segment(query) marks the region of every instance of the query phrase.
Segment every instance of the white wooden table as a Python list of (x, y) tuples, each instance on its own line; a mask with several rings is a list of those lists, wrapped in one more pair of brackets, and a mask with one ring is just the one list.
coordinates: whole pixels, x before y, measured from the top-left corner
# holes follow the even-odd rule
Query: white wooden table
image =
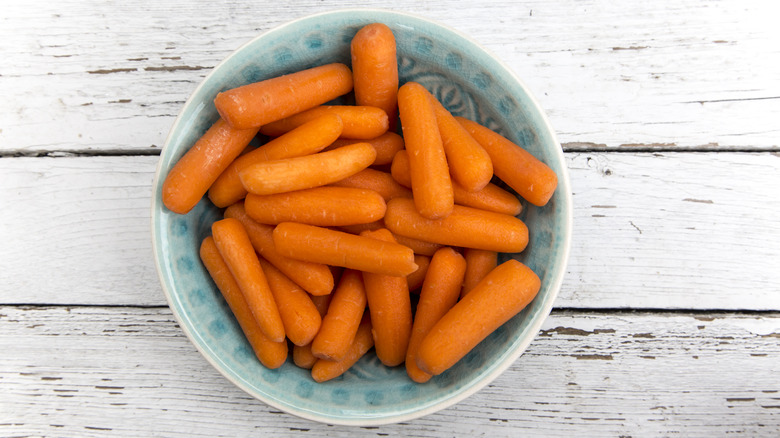
[[(780, 64), (780, 9), (774, 1), (501, 1), (417, 0), (328, 2), (316, 1), (34, 1), (5, 4), (0, 13), (0, 370), (0, 436), (421, 436), (568, 436), (583, 433), (599, 436), (778, 436), (780, 432)], [(216, 63), (257, 34), (302, 15), (348, 6), (388, 7), (436, 19), (468, 34), (501, 57), (526, 81), (550, 116), (566, 154), (574, 190), (574, 244), (566, 278), (555, 309), (526, 353), (492, 385), (454, 407), (408, 423), (374, 428), (326, 426), (281, 413), (241, 392), (213, 369), (184, 336), (166, 305), (152, 261), (149, 215), (152, 176), (161, 146), (183, 102)]]

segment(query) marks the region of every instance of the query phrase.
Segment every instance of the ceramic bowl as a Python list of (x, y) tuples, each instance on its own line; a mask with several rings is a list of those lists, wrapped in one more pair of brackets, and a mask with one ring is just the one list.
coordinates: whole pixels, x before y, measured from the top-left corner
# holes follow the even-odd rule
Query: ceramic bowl
[[(231, 54), (208, 75), (185, 103), (162, 149), (153, 187), (152, 226), (154, 256), (164, 294), (183, 331), (208, 361), (231, 382), (258, 399), (278, 409), (308, 419), (331, 424), (374, 425), (404, 421), (426, 415), (455, 404), (484, 387), (514, 363), (530, 343), (550, 311), (565, 272), (570, 243), (572, 212), (569, 182), (561, 148), (540, 106), (512, 70), (468, 37), (452, 29), (420, 17), (382, 10), (354, 9), (318, 14), (295, 20), (260, 35)], [(308, 370), (297, 368), (290, 359), (278, 370), (267, 370), (256, 360), (235, 319), (199, 259), (198, 248), (203, 238), (210, 234), (210, 225), (222, 215), (205, 197), (188, 215), (179, 215), (166, 210), (161, 201), (161, 183), (175, 162), (218, 117), (212, 101), (218, 92), (244, 84), (332, 62), (350, 63), (349, 42), (359, 28), (371, 22), (383, 22), (393, 30), (397, 40), (400, 81), (417, 81), (435, 94), (454, 114), (475, 120), (502, 133), (549, 165), (559, 175), (559, 185), (549, 204), (540, 209), (527, 203), (521, 216), (530, 229), (530, 243), (521, 254), (501, 254), (501, 261), (515, 257), (533, 269), (543, 281), (540, 293), (526, 309), (497, 330), (452, 368), (423, 385), (410, 381), (403, 367), (385, 368), (371, 351), (342, 377), (322, 384), (314, 383)]]

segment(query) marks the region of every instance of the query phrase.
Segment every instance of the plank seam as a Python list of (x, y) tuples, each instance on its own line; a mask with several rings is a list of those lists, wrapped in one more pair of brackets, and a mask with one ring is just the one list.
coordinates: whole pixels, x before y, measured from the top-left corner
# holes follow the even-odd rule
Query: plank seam
[[(759, 316), (780, 315), (780, 309), (765, 309), (761, 310), (751, 309), (686, 309), (648, 308), (593, 308), (571, 307), (557, 307), (552, 309), (552, 315), (570, 313), (586, 314), (637, 315), (662, 314), (695, 315), (754, 315)], [(0, 308), (7, 307), (14, 307), (34, 309), (59, 308), (115, 308), (138, 309), (165, 309), (170, 307), (166, 305), (144, 305), (114, 304), (84, 304), (38, 303), (0, 303)]]
[(159, 156), (161, 153), (161, 149), (155, 147), (150, 149), (136, 150), (126, 150), (122, 149), (110, 150), (72, 150), (68, 151), (56, 150), (38, 150), (34, 151), (20, 150), (10, 150), (0, 151), (0, 158), (51, 158), (94, 157), (119, 157), (128, 156), (132, 157), (139, 156)]
[[(563, 153), (614, 153), (625, 154), (648, 153), (726, 153), (771, 154), (780, 152), (780, 146), (773, 146), (766, 148), (730, 148), (726, 146), (709, 145), (695, 146), (672, 146), (632, 145), (619, 148), (612, 147), (602, 144), (587, 142), (570, 142), (562, 144)], [(37, 150), (33, 151), (21, 150), (8, 150), (0, 151), (0, 158), (39, 158), (88, 157), (159, 156), (162, 148), (150, 147), (149, 149), (135, 150), (124, 149), (106, 150)]]

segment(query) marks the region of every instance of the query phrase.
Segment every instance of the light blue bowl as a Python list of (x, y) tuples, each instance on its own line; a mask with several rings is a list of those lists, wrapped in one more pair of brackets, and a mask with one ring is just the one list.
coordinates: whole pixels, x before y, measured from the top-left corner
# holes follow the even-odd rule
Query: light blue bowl
[[(509, 68), (467, 36), (423, 18), (384, 10), (352, 9), (314, 15), (285, 24), (250, 41), (218, 65), (189, 98), (175, 122), (163, 148), (154, 181), (152, 224), (154, 256), (164, 293), (173, 312), (187, 336), (212, 365), (237, 386), (275, 408), (306, 418), (330, 424), (373, 425), (404, 421), (426, 415), (452, 405), (481, 389), (508, 368), (529, 345), (550, 311), (562, 282), (568, 257), (572, 224), (571, 192), (563, 154), (544, 113), (523, 84)], [(291, 359), (278, 370), (267, 370), (256, 360), (235, 319), (198, 258), (200, 241), (210, 233), (210, 226), (222, 213), (205, 198), (187, 216), (168, 212), (161, 202), (161, 184), (172, 166), (218, 117), (212, 102), (218, 92), (244, 84), (332, 62), (350, 63), (349, 42), (359, 28), (371, 22), (383, 22), (394, 31), (398, 47), (400, 82), (417, 81), (434, 93), (454, 114), (470, 118), (499, 131), (549, 165), (559, 176), (559, 186), (549, 204), (541, 209), (527, 204), (521, 216), (530, 229), (530, 242), (524, 253), (502, 255), (502, 260), (515, 257), (533, 269), (542, 280), (542, 288), (535, 300), (522, 312), (491, 335), (450, 370), (423, 385), (411, 382), (403, 367), (387, 368), (371, 352), (340, 378), (321, 384), (314, 383), (308, 371), (296, 367)]]

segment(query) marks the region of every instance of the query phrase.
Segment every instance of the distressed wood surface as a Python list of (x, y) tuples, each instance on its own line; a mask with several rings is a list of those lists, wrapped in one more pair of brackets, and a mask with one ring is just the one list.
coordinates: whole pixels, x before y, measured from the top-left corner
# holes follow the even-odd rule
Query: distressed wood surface
[(527, 351), (494, 383), (454, 407), (406, 423), (372, 428), (326, 426), (276, 411), (233, 386), (206, 362), (184, 336), (167, 308), (0, 307), (0, 383), (4, 389), (0, 404), (0, 434), (7, 436), (245, 436), (256, 433), (265, 436), (397, 436), (420, 437), (480, 436), (569, 436), (585, 428), (594, 436), (643, 435), (722, 436), (728, 434), (775, 437), (780, 431), (780, 342), (780, 314), (745, 315), (704, 313), (696, 315), (629, 313), (618, 314), (554, 312)]
[[(780, 43), (780, 3), (760, 0), (613, 2), (603, 0), (519, 1), (342, 1), (137, 1), (35, 0), (4, 5), (0, 20), (0, 229), (4, 234), (0, 259), (0, 436), (370, 436), (439, 437), (462, 436), (673, 436), (780, 436), (780, 207)], [(376, 428), (351, 428), (321, 425), (279, 412), (241, 392), (212, 368), (185, 337), (166, 306), (152, 261), (149, 215), (152, 177), (161, 145), (186, 98), (219, 61), (253, 37), (289, 20), (342, 7), (378, 7), (414, 13), (460, 30), (497, 55), (521, 77), (549, 115), (566, 154), (574, 195), (574, 240), (566, 277), (554, 311), (526, 353), (503, 375), (481, 391), (450, 409), (406, 423)]]
[(0, 35), (0, 51), (5, 56), (0, 68), (0, 95), (4, 96), (0, 116), (0, 151), (6, 155), (43, 154), (60, 151), (149, 153), (159, 149), (186, 98), (219, 61), (253, 37), (284, 22), (313, 13), (348, 7), (378, 7), (413, 13), (439, 21), (469, 35), (498, 56), (525, 81), (549, 115), (561, 141), (568, 150), (613, 149), (732, 149), (777, 150), (780, 146), (780, 76), (778, 72), (780, 29), (775, 23), (780, 7), (777, 2), (733, 0), (715, 2), (665, 0), (656, 2), (562, 1), (476, 1), (471, 7), (457, 0), (417, 1), (345, 1), (337, 4), (312, 0), (293, 2), (247, 1), (159, 1), (153, 5), (137, 0), (124, 2), (34, 1), (4, 5)]
[[(568, 153), (567, 158), (574, 194), (574, 230), (573, 247), (564, 284), (556, 304), (560, 307), (589, 308), (731, 309), (780, 310), (780, 222), (776, 191), (780, 184), (780, 155), (744, 153)], [(0, 158), (0, 204), (21, 207), (0, 209), (0, 220), (6, 231), (4, 249), (0, 254), (0, 303), (165, 305), (152, 259), (149, 214), (152, 178), (157, 157)]]

